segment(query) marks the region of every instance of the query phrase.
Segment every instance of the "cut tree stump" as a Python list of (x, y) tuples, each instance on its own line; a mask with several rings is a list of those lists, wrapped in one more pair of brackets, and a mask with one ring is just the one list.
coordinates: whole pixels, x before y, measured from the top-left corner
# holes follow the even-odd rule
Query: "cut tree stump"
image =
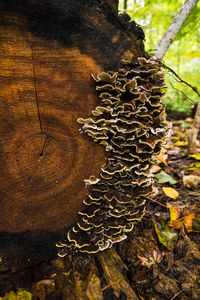
[[(98, 105), (98, 98), (91, 74), (96, 74), (102, 71), (115, 70), (121, 66), (121, 59), (144, 56), (143, 41), (144, 36), (142, 30), (133, 22), (129, 23), (127, 16), (119, 17), (117, 7), (119, 1), (111, 0), (98, 1), (94, 0), (83, 1), (67, 0), (47, 0), (43, 1), (35, 0), (0, 0), (0, 7), (0, 113), (0, 209), (1, 213), (0, 224), (0, 271), (15, 270), (20, 270), (51, 259), (56, 256), (57, 250), (54, 243), (64, 238), (68, 227), (78, 219), (78, 213), (88, 192), (83, 181), (92, 175), (97, 176), (102, 166), (106, 161), (106, 154), (101, 146), (96, 144), (81, 131), (76, 119), (90, 117), (92, 109)], [(104, 263), (105, 256), (99, 260)]]

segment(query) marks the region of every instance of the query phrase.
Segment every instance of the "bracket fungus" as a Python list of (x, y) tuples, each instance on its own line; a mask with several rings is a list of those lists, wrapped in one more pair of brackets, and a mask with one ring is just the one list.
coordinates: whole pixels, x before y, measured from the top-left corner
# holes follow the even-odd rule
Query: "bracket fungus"
[(96, 84), (96, 89), (99, 93), (100, 103), (92, 113), (93, 117), (85, 119), (79, 118), (78, 123), (82, 124), (84, 132), (88, 134), (95, 142), (102, 144), (109, 153), (107, 163), (102, 169), (97, 179), (93, 178), (85, 180), (90, 189), (88, 196), (83, 201), (83, 209), (79, 212), (80, 218), (78, 222), (68, 231), (66, 241), (58, 243), (57, 246), (60, 247), (59, 256), (64, 256), (70, 251), (77, 251), (91, 253), (95, 253), (111, 247), (113, 244), (126, 239), (127, 235), (134, 227), (134, 223), (140, 220), (144, 214), (145, 210), (145, 198), (151, 194), (153, 181), (150, 171), (155, 155), (158, 154), (169, 130), (169, 126), (166, 122), (165, 117), (165, 111), (160, 99), (164, 96), (163, 89), (165, 87), (164, 78), (164, 74), (160, 71), (159, 63), (153, 60), (142, 58), (138, 58), (137, 62), (124, 62), (124, 68), (120, 69), (116, 72), (103, 72), (94, 77)]

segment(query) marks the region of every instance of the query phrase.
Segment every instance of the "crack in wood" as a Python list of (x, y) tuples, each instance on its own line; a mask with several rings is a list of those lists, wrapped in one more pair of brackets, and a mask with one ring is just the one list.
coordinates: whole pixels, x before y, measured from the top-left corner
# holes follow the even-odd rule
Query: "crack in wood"
[(43, 157), (44, 155), (44, 151), (48, 137), (46, 134), (44, 142), (42, 149), (42, 150), (39, 155), (41, 156), (39, 157)]
[(32, 57), (33, 76), (34, 88), (35, 96), (37, 111), (40, 127), (41, 133), (45, 135), (45, 137), (44, 143), (42, 149), (41, 154), (40, 152), (40, 157), (43, 157), (45, 145), (46, 145), (47, 135), (46, 136), (45, 133), (44, 134), (41, 118), (39, 104), (38, 100), (37, 89), (36, 77), (35, 66), (35, 62), (34, 58), (32, 45), (30, 44), (31, 53)]
[(36, 104), (37, 108), (37, 112), (40, 126), (41, 132), (43, 134), (44, 134), (42, 125), (40, 113), (38, 99), (37, 90), (36, 77), (35, 66), (35, 62), (34, 58), (32, 45), (30, 43), (31, 52), (32, 56), (32, 60), (33, 74), (34, 89), (35, 95)]

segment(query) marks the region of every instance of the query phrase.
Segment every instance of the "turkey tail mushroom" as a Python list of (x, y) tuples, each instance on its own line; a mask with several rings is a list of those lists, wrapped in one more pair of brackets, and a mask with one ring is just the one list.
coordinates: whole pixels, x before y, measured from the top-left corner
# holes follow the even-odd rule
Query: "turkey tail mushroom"
[(163, 89), (165, 87), (164, 76), (160, 71), (158, 62), (139, 57), (137, 62), (126, 62), (125, 67), (117, 72), (102, 72), (93, 78), (97, 85), (96, 89), (99, 93), (100, 104), (92, 112), (93, 118), (84, 119), (80, 118), (78, 122), (83, 125), (83, 130), (96, 142), (102, 144), (109, 153), (107, 165), (102, 168), (98, 178), (94, 180), (85, 180), (86, 183), (90, 185), (91, 189), (87, 197), (83, 202), (84, 208), (79, 214), (81, 219), (68, 231), (66, 241), (57, 245), (60, 249), (59, 255), (64, 256), (70, 251), (77, 251), (91, 253), (95, 253), (106, 249), (116, 243), (126, 239), (127, 233), (133, 229), (135, 222), (140, 221), (144, 214), (145, 210), (145, 198), (151, 194), (153, 181), (150, 172), (154, 155), (158, 154), (166, 138), (169, 127), (165, 121), (165, 110), (160, 100), (164, 96)]

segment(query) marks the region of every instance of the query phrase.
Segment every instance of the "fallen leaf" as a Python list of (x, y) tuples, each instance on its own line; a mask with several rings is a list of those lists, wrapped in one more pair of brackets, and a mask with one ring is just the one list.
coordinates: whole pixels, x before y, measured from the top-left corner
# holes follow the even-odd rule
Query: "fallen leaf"
[(180, 229), (183, 225), (184, 224), (186, 229), (187, 229), (188, 232), (192, 232), (193, 230), (193, 221), (195, 218), (195, 213), (192, 213), (188, 215), (179, 219), (175, 220), (170, 220), (169, 225), (170, 226), (176, 229)]
[(165, 183), (169, 182), (171, 184), (176, 184), (174, 183), (178, 182), (165, 172), (163, 171), (162, 171), (158, 173), (154, 176), (158, 181), (158, 183)]
[(183, 220), (179, 219), (175, 220), (170, 220), (169, 225), (169, 226), (174, 228), (175, 229), (179, 230), (183, 225)]
[(153, 220), (156, 233), (160, 242), (161, 243), (169, 250), (173, 250), (176, 244), (178, 239), (178, 235), (177, 231), (173, 228), (169, 227), (168, 224), (166, 224), (164, 220), (157, 221)]
[(187, 146), (188, 144), (188, 142), (186, 141), (178, 141), (174, 143), (174, 146), (181, 147)]
[(157, 165), (153, 165), (150, 170), (151, 173), (153, 174), (158, 173), (161, 169), (162, 168)]
[(200, 184), (200, 176), (192, 175), (187, 175), (183, 176), (183, 182), (184, 186), (189, 187), (187, 188), (195, 187)]
[(168, 197), (173, 199), (176, 200), (176, 199), (179, 195), (179, 194), (174, 188), (168, 187), (163, 187), (163, 192), (164, 192), (167, 197), (168, 195)]
[(174, 136), (173, 139), (176, 140), (180, 140), (180, 137), (176, 136)]
[(148, 258), (138, 255), (138, 257), (141, 261), (141, 265), (146, 266), (148, 265)]
[(199, 170), (200, 168), (200, 162), (199, 161), (195, 161), (197, 162), (191, 164), (189, 168), (185, 169), (187, 170), (191, 170), (191, 171), (195, 170)]
[(173, 130), (179, 132), (181, 131), (181, 127), (179, 126), (173, 126)]
[(191, 157), (197, 160), (200, 160), (200, 153), (196, 153), (196, 154), (189, 155), (189, 157)]
[(192, 231), (195, 232), (200, 232), (200, 216), (197, 217), (193, 219), (192, 227)]
[(156, 156), (157, 160), (158, 160), (166, 166), (168, 166), (168, 165), (166, 161), (168, 157), (168, 155), (164, 153), (161, 152), (160, 154)]
[(169, 203), (167, 203), (167, 207), (169, 208), (170, 212), (170, 221), (176, 220), (178, 219), (180, 215), (180, 211), (179, 208), (176, 207)]
[(200, 176), (200, 169), (197, 169), (193, 171), (190, 175)]
[(192, 232), (193, 230), (193, 221), (195, 217), (195, 213), (192, 213), (188, 215), (183, 218), (184, 220), (184, 222), (183, 222), (188, 232)]
[(138, 257), (141, 261), (141, 265), (145, 266), (149, 268), (154, 264), (160, 263), (165, 255), (166, 255), (164, 251), (160, 252), (158, 249), (154, 249), (152, 252), (144, 254), (146, 255), (144, 256), (137, 255)]

